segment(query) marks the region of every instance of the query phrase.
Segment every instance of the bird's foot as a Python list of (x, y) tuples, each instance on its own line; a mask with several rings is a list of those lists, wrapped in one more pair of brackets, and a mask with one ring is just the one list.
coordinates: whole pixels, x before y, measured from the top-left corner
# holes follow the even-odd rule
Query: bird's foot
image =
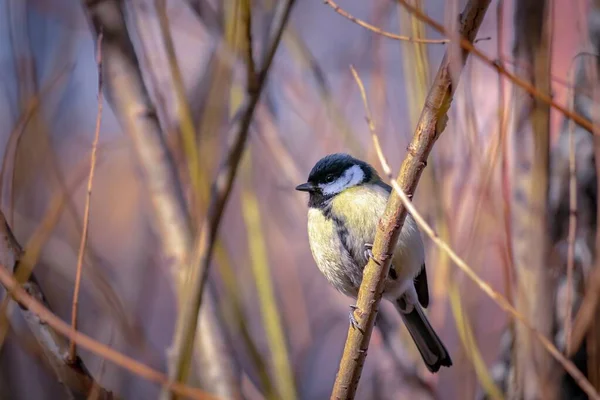
[(354, 315), (354, 311), (358, 309), (359, 308), (355, 305), (350, 305), (349, 319), (350, 325), (351, 325), (353, 329), (357, 329), (362, 332)]
[(373, 244), (369, 243), (365, 243), (364, 248), (365, 248), (364, 253), (364, 257), (368, 260), (372, 259), (377, 263), (378, 263), (376, 259), (374, 258), (372, 250), (373, 246)]

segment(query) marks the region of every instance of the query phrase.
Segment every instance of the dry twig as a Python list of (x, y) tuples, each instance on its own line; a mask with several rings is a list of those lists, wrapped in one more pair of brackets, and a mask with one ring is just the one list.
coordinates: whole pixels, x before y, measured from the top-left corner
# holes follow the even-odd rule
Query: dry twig
[[(507, 78), (513, 83), (521, 88), (544, 103), (549, 105), (559, 111), (567, 117), (572, 119), (578, 124), (591, 132), (595, 132), (592, 122), (583, 116), (554, 101), (550, 96), (541, 92), (528, 82), (522, 79), (510, 72), (500, 63), (493, 60), (484, 53), (475, 47), (472, 42), (462, 38), (457, 38), (458, 44), (464, 49)], [(445, 36), (450, 36), (450, 33), (445, 29), (443, 25), (437, 22), (421, 11), (404, 0), (397, 0), (419, 19), (423, 21), (429, 26)]]
[(232, 145), (218, 171), (217, 176), (212, 186), (212, 194), (205, 222), (204, 222), (192, 255), (192, 274), (187, 299), (178, 322), (173, 345), (174, 354), (173, 359), (173, 373), (169, 378), (179, 381), (184, 381), (187, 377), (193, 339), (197, 324), (197, 316), (201, 306), (204, 289), (207, 279), (209, 267), (218, 229), (225, 205), (228, 199), (242, 154), (245, 146), (251, 121), (275, 54), (295, 0), (286, 0), (277, 4), (271, 25), (268, 39), (255, 80), (255, 84), (247, 86), (247, 93), (240, 108), (239, 116), (228, 132), (227, 137), (232, 138)]
[(444, 44), (449, 42), (449, 39), (427, 39), (411, 37), (403, 35), (400, 35), (388, 32), (355, 17), (343, 9), (336, 3), (332, 0), (324, 0), (324, 3), (330, 6), (337, 13), (364, 28), (370, 31), (385, 37), (397, 40), (406, 41), (415, 43), (434, 44)]
[[(83, 4), (96, 35), (103, 29), (104, 38), (102, 42), (104, 90), (120, 123), (130, 136), (139, 161), (156, 219), (156, 228), (164, 256), (171, 264), (171, 269), (180, 312), (183, 305), (188, 304), (184, 288), (190, 276), (189, 264), (192, 246), (192, 228), (182, 188), (178, 177), (176, 165), (169, 152), (165, 137), (161, 130), (156, 111), (143, 80), (138, 60), (126, 26), (123, 0), (106, 0), (101, 2), (84, 0)], [(204, 359), (218, 358), (219, 362), (206, 362), (197, 371), (205, 389), (225, 397), (240, 391), (236, 368), (236, 363), (225, 343), (221, 323), (214, 311), (214, 304), (209, 299), (200, 314), (193, 317), (204, 320), (198, 333), (201, 339), (197, 347)], [(170, 376), (176, 375), (171, 368)]]
[[(96, 155), (101, 124), (103, 104), (102, 89), (102, 56), (101, 52), (102, 32), (101, 30), (98, 35), (96, 44), (97, 48), (97, 57), (96, 57), (98, 72), (98, 96), (97, 117), (95, 130), (95, 134), (92, 146), (90, 165), (86, 197), (83, 220), (83, 224), (80, 245), (78, 254), (76, 274), (72, 306), (72, 319), (71, 323), (73, 330), (77, 330), (77, 319), (79, 300), (80, 285), (86, 244), (88, 233), (91, 198), (96, 160)], [(76, 361), (76, 344), (71, 340), (69, 351), (68, 362), (73, 363)]]
[[(108, 399), (113, 398), (112, 394), (100, 386), (93, 378), (79, 357), (75, 355), (72, 362), (68, 362), (67, 357), (69, 353), (69, 344), (49, 325), (40, 320), (30, 309), (21, 307), (20, 311), (29, 328), (42, 349), (47, 361), (61, 383), (73, 394), (87, 394), (95, 387), (100, 399)], [(0, 231), (2, 246), (0, 250), (0, 265), (14, 266), (15, 273), (18, 269), (22, 253), (21, 247), (16, 240), (2, 212), (0, 212)], [(47, 309), (49, 308), (44, 295), (34, 276), (30, 276), (23, 286), (26, 291)], [(15, 279), (5, 267), (0, 268), (17, 286)], [(3, 279), (2, 283), (8, 294), (10, 289)]]
[[(394, 249), (406, 215), (406, 210), (397, 194), (393, 192), (389, 198), (385, 212), (380, 221), (373, 245), (373, 259), (369, 261), (363, 272), (363, 278), (357, 300), (357, 309), (355, 313), (358, 324), (357, 329), (349, 328), (345, 347), (331, 397), (333, 399), (352, 399), (355, 395), (367, 351), (372, 330)], [(450, 106), (456, 83), (452, 79), (450, 68), (451, 61), (453, 66), (462, 67), (466, 61), (467, 52), (460, 52), (460, 60), (451, 60), (451, 55), (447, 51), (426, 100), (426, 105), (422, 113), (411, 143), (408, 147), (408, 153), (397, 179), (403, 190), (412, 197), (433, 145), (445, 127), (447, 119), (446, 113)], [(470, 0), (461, 15), (459, 33), (467, 41), (473, 41), (491, 0)]]
[(580, 386), (591, 398), (600, 399), (600, 395), (595, 390), (591, 384), (572, 362), (567, 359), (552, 343), (551, 341), (541, 334), (529, 323), (525, 317), (512, 307), (507, 299), (493, 289), (490, 285), (480, 278), (466, 262), (456, 254), (448, 244), (442, 240), (426, 221), (424, 217), (416, 210), (408, 195), (393, 178), (392, 172), (381, 148), (363, 86), (357, 74), (352, 71), (361, 89), (361, 95), (366, 110), (368, 127), (371, 133), (376, 152), (385, 174), (390, 181), (395, 192), (399, 197), (403, 205), (415, 220), (419, 226), (436, 245), (451, 258), (454, 263), (485, 293), (505, 311), (520, 322), (534, 334), (551, 355), (555, 357)]
[(174, 392), (194, 399), (203, 400), (218, 399), (201, 390), (177, 383), (170, 383), (165, 375), (131, 358), (120, 353), (82, 333), (73, 330), (71, 326), (63, 321), (29, 293), (31, 286), (26, 287), (27, 291), (20, 287), (14, 278), (4, 266), (0, 264), (0, 282), (25, 311), (30, 312), (30, 317), (36, 319), (39, 325), (48, 325), (56, 332), (76, 342), (78, 346), (85, 348), (126, 369), (150, 381), (164, 385)]

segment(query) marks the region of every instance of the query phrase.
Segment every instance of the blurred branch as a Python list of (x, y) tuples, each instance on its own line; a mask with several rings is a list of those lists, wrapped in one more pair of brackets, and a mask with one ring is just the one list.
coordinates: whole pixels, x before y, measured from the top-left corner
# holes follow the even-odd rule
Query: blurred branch
[[(572, 119), (579, 125), (591, 132), (594, 132), (593, 125), (589, 119), (579, 114), (568, 109), (567, 107), (557, 103), (553, 100), (551, 96), (541, 92), (527, 81), (510, 72), (500, 63), (493, 60), (473, 45), (472, 41), (457, 37), (456, 40), (461, 47), (507, 78), (514, 84), (518, 86), (531, 95), (561, 112), (565, 116)], [(397, 0), (418, 18), (422, 20), (429, 26), (440, 33), (448, 37), (452, 36), (444, 27), (443, 25), (437, 22), (410, 4), (405, 0)]]
[[(178, 383), (170, 383), (165, 375), (123, 354), (118, 352), (80, 332), (74, 331), (71, 326), (52, 313), (40, 300), (36, 299), (37, 295), (35, 290), (31, 293), (27, 293), (35, 287), (31, 285), (22, 289), (4, 265), (0, 265), (0, 282), (12, 296), (22, 309), (29, 313), (28, 317), (39, 325), (44, 327), (49, 326), (53, 330), (46, 330), (42, 334), (55, 331), (59, 334), (76, 342), (78, 346), (85, 348), (123, 368), (128, 370), (147, 380), (167, 386), (173, 392), (200, 400), (216, 400), (216, 398), (199, 389), (192, 388)], [(64, 346), (65, 352), (68, 347)]]
[[(350, 399), (354, 398), (366, 356), (376, 314), (390, 266), (391, 258), (406, 215), (406, 210), (397, 194), (392, 193), (389, 197), (385, 212), (380, 221), (373, 245), (373, 257), (364, 269), (363, 278), (358, 295), (355, 314), (358, 324), (357, 328), (350, 327), (331, 398), (340, 399)], [(456, 83), (452, 81), (450, 71), (450, 55), (447, 50), (429, 93), (412, 141), (408, 147), (408, 153), (403, 163), (397, 180), (411, 197), (415, 190), (434, 143), (445, 128), (447, 120), (447, 111), (450, 106)], [(491, 0), (470, 0), (461, 15), (459, 32), (468, 42), (474, 39)], [(467, 52), (461, 52), (460, 59), (455, 63), (462, 67), (466, 61)]]
[[(554, 284), (547, 266), (548, 254), (548, 240), (546, 214), (548, 187), (550, 120), (550, 107), (517, 87), (513, 96), (514, 122), (512, 175), (513, 179), (511, 206), (513, 259), (517, 282), (516, 287), (515, 306), (539, 333), (547, 337), (552, 337), (554, 311), (552, 297), (555, 292)], [(514, 13), (515, 36), (513, 50), (515, 60), (521, 60), (534, 67), (528, 70), (517, 69), (517, 76), (531, 84), (538, 92), (550, 97), (550, 80), (551, 57), (550, 48), (550, 1), (524, 0), (517, 4)], [(532, 340), (531, 331), (518, 324), (515, 331), (514, 356), (515, 384), (508, 396), (526, 400), (532, 400), (541, 397), (550, 399), (558, 395), (558, 380), (553, 378), (554, 364), (539, 342)]]
[(443, 241), (438, 236), (412, 204), (408, 196), (401, 188), (397, 182), (393, 180), (391, 170), (379, 146), (377, 137), (375, 135), (374, 140), (378, 149), (378, 154), (386, 175), (391, 180), (394, 190), (400, 197), (402, 202), (420, 227), (440, 249), (447, 253), (455, 264), (474, 282), (478, 285), (480, 289), (490, 297), (495, 303), (530, 330), (551, 355), (556, 359), (586, 393), (591, 398), (596, 399), (600, 399), (600, 395), (575, 365), (564, 356), (560, 352), (547, 337), (538, 332), (527, 320), (524, 316), (511, 306), (507, 299), (492, 289), (490, 285), (484, 281)]
[(284, 330), (274, 291), (270, 268), (268, 260), (266, 241), (261, 225), (261, 217), (259, 201), (254, 191), (252, 179), (253, 173), (252, 159), (250, 149), (248, 149), (243, 160), (244, 183), (241, 196), (242, 212), (247, 231), (248, 245), (251, 264), (257, 291), (259, 297), (260, 309), (271, 355), (273, 372), (277, 386), (279, 398), (289, 400), (295, 400), (297, 397), (293, 371), (290, 361)]
[[(103, 68), (106, 95), (119, 121), (130, 136), (142, 170), (156, 218), (156, 226), (165, 259), (171, 263), (175, 292), (178, 296), (179, 316), (183, 315), (182, 307), (187, 307), (187, 283), (194, 268), (189, 268), (192, 243), (192, 230), (184, 196), (177, 173), (176, 165), (169, 152), (165, 138), (160, 127), (156, 111), (142, 77), (138, 60), (126, 26), (123, 0), (106, 0), (102, 1), (84, 0), (83, 4), (96, 34), (102, 30), (105, 38), (102, 42)], [(234, 370), (235, 362), (225, 344), (221, 324), (214, 312), (214, 304), (209, 300), (199, 316), (197, 308), (194, 322), (199, 318), (205, 322), (198, 334), (198, 347), (203, 356), (198, 373), (205, 388), (224, 397), (230, 396), (232, 392), (239, 392), (239, 383)], [(176, 371), (171, 367), (170, 378), (175, 377)], [(209, 361), (215, 357), (219, 359), (218, 363)]]
[[(83, 362), (75, 353), (69, 361), (69, 343), (56, 333), (53, 328), (40, 319), (37, 315), (27, 308), (21, 307), (21, 313), (28, 326), (41, 348), (48, 362), (60, 383), (64, 385), (73, 396), (85, 394), (89, 394), (95, 386), (100, 399), (110, 399), (115, 397), (111, 393), (100, 386), (89, 373)], [(13, 266), (15, 271), (18, 270), (22, 252), (21, 247), (16, 240), (3, 214), (0, 210), (0, 235), (2, 236), (0, 252), (0, 265), (6, 265)], [(29, 295), (34, 297), (48, 309), (46, 299), (34, 276), (30, 276), (23, 286)], [(5, 267), (0, 267), (5, 274), (17, 285), (16, 281)], [(2, 283), (8, 293), (10, 289), (3, 279)]]
[[(453, 278), (449, 283), (448, 289), (450, 302), (460, 339), (466, 352), (467, 357), (472, 364), (482, 388), (492, 399), (499, 400), (503, 399), (502, 393), (491, 377), (477, 344), (469, 318), (461, 299), (461, 294), (458, 282)], [(438, 236), (440, 240), (444, 240), (443, 238)]]
[[(72, 319), (71, 323), (73, 330), (77, 330), (77, 318), (79, 302), (79, 295), (84, 256), (88, 233), (91, 197), (96, 161), (96, 154), (98, 145), (102, 116), (103, 105), (102, 86), (102, 60), (101, 45), (103, 34), (101, 30), (97, 37), (96, 49), (97, 51), (96, 59), (98, 71), (98, 95), (97, 115), (95, 133), (91, 151), (89, 175), (86, 196), (80, 245), (78, 254), (76, 274), (72, 306)], [(71, 364), (76, 361), (76, 347), (75, 342), (71, 341), (69, 351), (68, 360)]]
[(188, 165), (188, 171), (193, 193), (191, 203), (195, 208), (198, 203), (198, 199), (200, 195), (200, 168), (194, 124), (189, 105), (186, 96), (185, 88), (181, 71), (178, 64), (173, 41), (171, 34), (166, 3), (166, 0), (155, 0), (155, 6), (158, 17), (160, 29), (165, 48), (177, 103), (177, 109), (179, 113), (179, 124), (181, 132), (183, 145)]
[(232, 188), (233, 182), (246, 142), (251, 121), (275, 54), (295, 0), (286, 0), (279, 3), (275, 10), (268, 38), (256, 77), (256, 87), (248, 86), (246, 90), (246, 95), (240, 108), (239, 118), (236, 118), (227, 135), (233, 141), (224, 160), (219, 169), (212, 188), (212, 194), (205, 222), (204, 222), (192, 255), (192, 265), (193, 269), (189, 289), (190, 298), (186, 301), (177, 325), (176, 333), (173, 344), (174, 354), (172, 367), (174, 373), (171, 378), (180, 381), (186, 378), (188, 366), (190, 359), (193, 336), (197, 325), (197, 316), (200, 309), (215, 240), (222, 214)]
[(364, 28), (379, 35), (393, 39), (417, 43), (432, 44), (444, 44), (449, 42), (449, 39), (426, 39), (395, 34), (385, 31), (377, 27), (355, 17), (343, 9), (336, 3), (332, 0), (324, 0), (324, 3), (330, 6), (337, 13)]
[[(554, 346), (550, 340), (541, 334), (529, 323), (525, 317), (512, 307), (507, 299), (493, 289), (490, 285), (480, 278), (464, 260), (459, 257), (445, 241), (441, 239), (416, 209), (410, 199), (410, 195), (403, 190), (397, 180), (393, 179), (392, 171), (382, 151), (365, 94), (361, 91), (367, 115), (367, 121), (378, 157), (385, 175), (390, 181), (394, 190), (393, 194), (398, 196), (402, 204), (411, 215), (420, 227), (440, 250), (447, 254), (454, 263), (486, 294), (499, 306), (506, 312), (519, 321), (532, 332), (549, 353), (555, 358), (574, 379), (581, 388), (587, 393), (590, 398), (600, 399), (600, 395), (574, 364), (570, 361)], [(355, 72), (355, 76), (361, 87), (360, 79)]]
[(106, 96), (113, 106), (114, 111), (126, 130), (131, 136), (147, 181), (152, 203), (155, 208), (165, 258), (172, 260), (179, 275), (186, 276), (185, 261), (190, 241), (189, 233), (191, 229), (187, 220), (186, 206), (178, 180), (174, 163), (169, 154), (159, 124), (155, 110), (143, 81), (133, 46), (127, 32), (121, 0), (108, 0), (100, 2), (90, 0), (83, 2), (97, 36), (102, 29), (105, 36), (102, 45)]

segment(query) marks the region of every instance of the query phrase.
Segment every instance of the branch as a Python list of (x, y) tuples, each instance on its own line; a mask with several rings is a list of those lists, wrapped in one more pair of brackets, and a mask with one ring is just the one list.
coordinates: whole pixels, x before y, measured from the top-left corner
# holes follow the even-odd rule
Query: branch
[[(512, 254), (517, 283), (516, 287), (515, 306), (541, 334), (551, 338), (553, 329), (554, 313), (552, 296), (555, 292), (555, 284), (547, 265), (549, 259), (548, 246), (547, 217), (550, 121), (550, 107), (516, 86), (512, 100), (513, 116), (513, 129), (511, 211), (511, 230)], [(551, 87), (550, 73), (551, 65), (551, 1), (522, 0), (514, 8), (514, 27), (515, 31), (513, 58), (533, 67), (527, 70), (517, 68), (517, 76), (536, 88), (537, 92), (550, 97)], [(532, 340), (531, 331), (518, 324), (515, 328), (514, 356), (515, 384), (509, 391), (508, 396), (526, 400), (542, 397), (547, 399), (557, 394), (559, 381), (554, 377), (555, 364), (539, 342)]]
[(392, 39), (416, 43), (433, 44), (445, 44), (451, 41), (448, 39), (430, 39), (416, 38), (403, 35), (399, 35), (384, 31), (377, 27), (355, 17), (343, 9), (336, 3), (332, 0), (324, 0), (324, 3), (330, 6), (337, 13), (364, 28), (379, 35)]
[(203, 294), (216, 237), (222, 214), (232, 188), (233, 182), (246, 142), (251, 121), (257, 104), (265, 84), (270, 67), (295, 0), (286, 0), (278, 3), (274, 15), (270, 29), (268, 41), (263, 54), (259, 70), (253, 84), (248, 85), (246, 95), (240, 108), (239, 117), (227, 133), (227, 137), (232, 138), (232, 145), (218, 171), (217, 176), (212, 186), (212, 194), (205, 222), (204, 222), (192, 256), (192, 265), (194, 269), (192, 273), (189, 295), (177, 325), (173, 346), (174, 352), (171, 379), (178, 381), (184, 381), (188, 374), (188, 367), (190, 362), (193, 337), (197, 324), (197, 317), (202, 301)]
[[(72, 340), (79, 346), (87, 349), (101, 356), (119, 366), (130, 371), (147, 380), (164, 385), (173, 392), (199, 400), (216, 400), (216, 398), (199, 389), (192, 388), (182, 384), (170, 383), (165, 375), (127, 356), (122, 354), (82, 333), (73, 330), (71, 326), (60, 319), (39, 301), (26, 291), (32, 289), (31, 284), (26, 290), (20, 287), (18, 283), (6, 268), (0, 264), (0, 282), (12, 296), (13, 298), (28, 314), (29, 320), (34, 320), (41, 326), (48, 325), (57, 333)], [(69, 347), (65, 346), (65, 354)]]
[(487, 295), (501, 308), (523, 324), (527, 329), (531, 331), (544, 347), (564, 368), (574, 379), (577, 384), (592, 398), (598, 398), (598, 394), (590, 383), (576, 366), (561, 353), (552, 342), (533, 327), (524, 316), (511, 306), (509, 301), (476, 274), (473, 269), (462, 259), (454, 251), (433, 229), (411, 203), (408, 196), (393, 179), (392, 172), (381, 148), (370, 109), (362, 82), (355, 70), (351, 67), (353, 75), (359, 86), (367, 116), (367, 121), (376, 152), (385, 174), (391, 182), (394, 190), (399, 195), (402, 202), (419, 226), (440, 250), (447, 254), (454, 263)]
[(557, 360), (574, 379), (590, 398), (599, 399), (600, 396), (578, 368), (557, 349), (548, 338), (543, 335), (532, 326), (525, 317), (514, 308), (507, 299), (497, 292), (486, 282), (477, 275), (469, 265), (453, 251), (451, 247), (443, 240), (439, 236), (416, 209), (410, 200), (409, 195), (404, 192), (397, 181), (393, 180), (392, 172), (381, 148), (376, 132), (362, 83), (359, 76), (352, 70), (359, 85), (367, 115), (367, 122), (371, 132), (376, 152), (385, 174), (391, 182), (395, 194), (399, 196), (402, 203), (420, 227), (440, 250), (446, 253), (455, 264), (487, 295), (500, 307), (530, 330), (551, 355)]
[[(489, 66), (496, 70), (500, 74), (504, 75), (510, 81), (541, 101), (546, 104), (556, 109), (567, 117), (572, 119), (579, 125), (591, 132), (595, 132), (592, 122), (587, 118), (577, 113), (570, 110), (566, 107), (555, 102), (552, 97), (537, 90), (533, 85), (510, 72), (500, 63), (493, 60), (474, 46), (472, 41), (460, 38), (457, 43), (465, 50), (466, 50)], [(429, 26), (440, 33), (446, 36), (451, 36), (443, 26), (410, 4), (405, 0), (397, 0), (419, 19), (423, 21)]]
[[(77, 321), (80, 287), (83, 263), (88, 234), (91, 197), (96, 161), (96, 156), (102, 117), (103, 104), (102, 87), (102, 56), (101, 52), (102, 32), (99, 32), (97, 39), (97, 54), (96, 58), (98, 71), (98, 98), (96, 126), (90, 160), (90, 165), (87, 189), (84, 211), (82, 232), (77, 262), (76, 275), (72, 305), (72, 323), (73, 330), (77, 330)], [(76, 345), (71, 341), (69, 351), (69, 362), (75, 362), (76, 358)]]
[[(45, 323), (27, 308), (20, 307), (21, 313), (29, 328), (42, 349), (50, 366), (55, 373), (59, 382), (75, 394), (89, 394), (92, 390), (96, 390), (100, 399), (108, 399), (113, 398), (112, 393), (101, 387), (90, 374), (80, 358), (75, 354), (72, 361), (68, 359), (69, 351), (69, 343), (50, 326)], [(3, 214), (0, 210), (0, 232), (2, 247), (0, 247), (0, 265), (12, 265), (17, 271), (22, 253), (21, 247), (16, 240)], [(30, 276), (28, 281), (24, 283), (24, 289), (48, 309), (48, 305), (45, 297), (34, 277)], [(4, 273), (8, 275), (14, 282), (14, 279), (6, 269), (2, 267)], [(8, 294), (9, 286), (2, 281)]]
[[(123, 10), (125, 6), (123, 0), (82, 0), (96, 37), (102, 29), (104, 36), (102, 43), (104, 87), (105, 93), (119, 122), (130, 136), (139, 162), (154, 211), (156, 226), (164, 258), (170, 262), (180, 318), (189, 302), (186, 296), (187, 283), (193, 270), (189, 264), (192, 251), (192, 229), (183, 192), (175, 165), (160, 127), (156, 111), (143, 80), (138, 59), (128, 33)], [(199, 374), (204, 388), (223, 397), (230, 397), (232, 392), (239, 392), (239, 381), (234, 368), (236, 364), (225, 343), (221, 324), (214, 311), (214, 303), (209, 301), (198, 316), (198, 309), (194, 318), (203, 320), (197, 348), (202, 356), (201, 361), (218, 358), (219, 362), (202, 363), (204, 368), (199, 368)], [(175, 371), (169, 371), (172, 377)]]
[[(373, 257), (364, 269), (362, 283), (358, 294), (356, 315), (358, 324), (357, 330), (350, 327), (339, 369), (331, 396), (332, 399), (350, 399), (354, 398), (366, 356), (376, 314), (388, 273), (392, 255), (407, 212), (398, 194), (394, 192), (390, 195), (385, 212), (380, 221), (373, 245)], [(461, 52), (459, 60), (451, 60), (451, 54), (447, 50), (429, 93), (412, 141), (408, 148), (408, 154), (402, 165), (397, 181), (405, 193), (412, 197), (434, 143), (445, 128), (447, 118), (447, 114), (457, 82), (453, 82), (450, 67), (451, 61), (454, 75), (458, 77), (458, 67), (463, 68), (468, 52)], [(467, 41), (473, 41), (489, 5), (491, 0), (470, 0), (461, 15), (459, 33)]]

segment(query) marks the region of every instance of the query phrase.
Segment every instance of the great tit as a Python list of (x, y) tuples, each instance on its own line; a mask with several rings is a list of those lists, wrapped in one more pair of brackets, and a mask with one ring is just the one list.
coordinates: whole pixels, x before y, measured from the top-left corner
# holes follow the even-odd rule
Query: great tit
[[(297, 186), (295, 190), (309, 192), (308, 211), (308, 233), (311, 252), (319, 270), (334, 287), (344, 294), (356, 299), (363, 275), (363, 270), (372, 254), (371, 250), (379, 220), (383, 214), (392, 188), (381, 180), (376, 170), (370, 164), (343, 153), (329, 154), (318, 161), (311, 171), (307, 182)], [(400, 314), (429, 371), (437, 372), (441, 366), (451, 367), (452, 363), (449, 353), (429, 322), (421, 307), (427, 308), (429, 301), (428, 286), (425, 265), (424, 246), (416, 223), (409, 213), (406, 218), (395, 249), (384, 291), (384, 297), (393, 303)], [(355, 325), (353, 311), (356, 307), (351, 305), (350, 320)]]

